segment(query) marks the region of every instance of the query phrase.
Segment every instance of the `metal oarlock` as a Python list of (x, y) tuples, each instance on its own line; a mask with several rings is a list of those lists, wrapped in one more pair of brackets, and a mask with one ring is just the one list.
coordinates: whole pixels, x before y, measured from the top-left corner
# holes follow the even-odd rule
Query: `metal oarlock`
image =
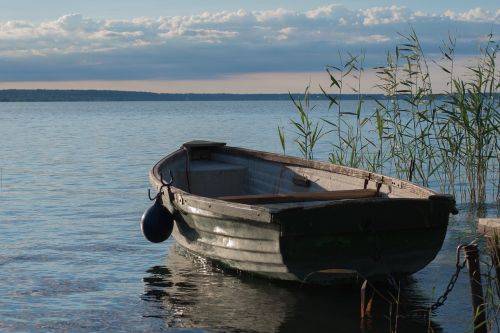
[(163, 189), (165, 186), (169, 190), (174, 181), (172, 172), (173, 171), (169, 170), (169, 174), (170, 178), (169, 181), (165, 182), (163, 178), (163, 175), (160, 171), (160, 180), (162, 184), (157, 194), (153, 197), (151, 197), (151, 193), (149, 188), (148, 190), (148, 196), (151, 201), (158, 199), (163, 193)]

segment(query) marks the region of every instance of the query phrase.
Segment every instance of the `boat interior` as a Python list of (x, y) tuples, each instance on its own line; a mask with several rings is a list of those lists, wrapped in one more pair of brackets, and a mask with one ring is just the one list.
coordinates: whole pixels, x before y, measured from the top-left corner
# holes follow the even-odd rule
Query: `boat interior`
[(427, 198), (432, 192), (415, 185), (386, 177), (386, 181), (369, 180), (371, 173), (356, 169), (340, 167), (325, 163), (318, 165), (309, 165), (303, 160), (274, 154), (262, 153), (210, 143), (212, 144), (185, 144), (182, 149), (163, 160), (159, 166), (159, 171), (166, 180), (171, 171), (175, 187), (187, 192), (200, 196), (248, 204), (271, 204), (295, 202), (312, 202), (345, 199), (390, 198)]

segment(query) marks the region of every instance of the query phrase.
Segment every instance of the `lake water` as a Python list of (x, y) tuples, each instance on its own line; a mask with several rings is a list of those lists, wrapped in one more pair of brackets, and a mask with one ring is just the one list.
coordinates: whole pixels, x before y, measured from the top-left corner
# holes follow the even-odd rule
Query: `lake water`
[[(150, 204), (147, 195), (149, 170), (156, 161), (185, 142), (194, 139), (224, 141), (231, 145), (277, 152), (281, 152), (276, 127), (287, 123), (294, 111), (289, 101), (243, 101), (239, 102), (120, 102), (84, 103), (0, 103), (0, 331), (86, 332), (90, 331), (149, 332), (161, 331), (300, 332), (388, 332), (394, 327), (395, 307), (391, 313), (383, 300), (375, 300), (374, 317), (361, 331), (359, 315), (359, 290), (354, 286), (324, 288), (278, 283), (222, 271), (199, 259), (182, 257), (175, 251), (171, 240), (161, 244), (150, 244), (140, 233), (139, 220), (142, 213)], [(428, 319), (420, 312), (441, 294), (454, 270), (455, 246), (473, 238), (475, 216), (462, 208), (461, 214), (452, 219), (443, 249), (429, 266), (401, 285), (400, 317), (397, 322), (399, 332), (427, 332), (429, 324), (437, 332), (464, 332), (470, 329), (471, 305), (466, 273), (461, 275), (446, 304)], [(318, 158), (326, 158), (330, 146), (325, 143), (318, 149)], [(296, 153), (290, 145), (289, 153)]]

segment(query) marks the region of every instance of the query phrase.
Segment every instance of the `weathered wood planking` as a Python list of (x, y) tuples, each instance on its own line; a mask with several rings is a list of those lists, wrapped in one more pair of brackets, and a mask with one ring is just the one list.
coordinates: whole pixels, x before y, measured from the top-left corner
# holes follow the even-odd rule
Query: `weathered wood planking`
[(495, 237), (500, 238), (500, 218), (480, 218), (478, 222), (478, 231), (483, 234), (490, 237)]

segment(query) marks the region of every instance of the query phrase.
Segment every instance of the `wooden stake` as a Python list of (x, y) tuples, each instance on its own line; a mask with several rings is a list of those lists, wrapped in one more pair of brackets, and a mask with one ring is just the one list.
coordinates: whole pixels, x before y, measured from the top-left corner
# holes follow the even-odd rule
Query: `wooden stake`
[(476, 244), (472, 244), (464, 247), (465, 257), (467, 261), (468, 267), (473, 309), (474, 327), (474, 333), (487, 333), (486, 312), (481, 280), (480, 265), (478, 248)]

